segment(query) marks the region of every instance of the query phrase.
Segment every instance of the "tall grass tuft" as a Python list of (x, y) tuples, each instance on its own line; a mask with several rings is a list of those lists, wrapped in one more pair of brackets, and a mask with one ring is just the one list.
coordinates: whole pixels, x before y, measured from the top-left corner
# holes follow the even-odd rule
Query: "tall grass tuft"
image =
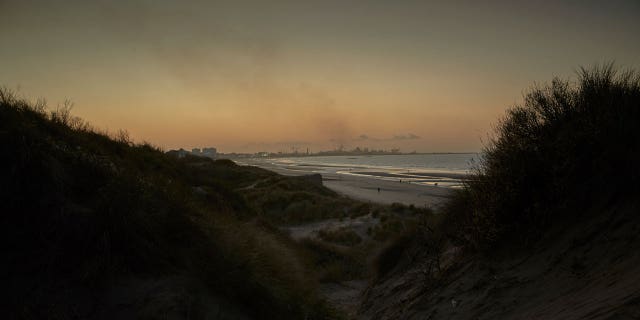
[(579, 69), (576, 83), (556, 78), (549, 84), (534, 87), (524, 96), (524, 102), (509, 109), (485, 147), (482, 161), (475, 174), (467, 181), (465, 190), (459, 191), (445, 209), (448, 218), (443, 226), (458, 235), (458, 239), (474, 247), (487, 247), (506, 239), (513, 243), (529, 245), (542, 235), (552, 222), (569, 221), (578, 217), (594, 198), (611, 197), (627, 197), (637, 193), (640, 180), (640, 172), (636, 163), (640, 152), (640, 74), (634, 70), (621, 70), (611, 64)]

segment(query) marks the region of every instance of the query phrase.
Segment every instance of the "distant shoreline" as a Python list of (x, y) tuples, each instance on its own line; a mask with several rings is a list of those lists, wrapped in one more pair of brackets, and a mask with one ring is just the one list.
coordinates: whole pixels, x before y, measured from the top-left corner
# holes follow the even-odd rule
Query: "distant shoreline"
[(454, 189), (446, 186), (462, 178), (462, 175), (454, 173), (440, 173), (434, 172), (433, 174), (421, 172), (409, 173), (415, 174), (420, 181), (430, 181), (431, 185), (412, 183), (411, 177), (398, 175), (387, 172), (367, 170), (350, 172), (335, 170), (321, 170), (329, 167), (307, 165), (303, 166), (295, 165), (275, 164), (264, 158), (253, 158), (239, 164), (260, 167), (283, 175), (294, 176), (314, 174), (321, 174), (324, 186), (346, 196), (357, 200), (383, 204), (401, 203), (405, 205), (412, 205), (422, 207), (438, 207), (448, 200)]
[(219, 154), (217, 158), (227, 158), (232, 160), (239, 158), (273, 159), (276, 158), (291, 158), (314, 157), (348, 156), (382, 156), (405, 155), (441, 155), (464, 154), (478, 154), (481, 152), (422, 152), (400, 153), (355, 153), (345, 152), (343, 153), (312, 153), (308, 154), (302, 153), (295, 153), (285, 154), (271, 153), (267, 155), (249, 154), (239, 153), (241, 154), (231, 153), (226, 154), (224, 153)]

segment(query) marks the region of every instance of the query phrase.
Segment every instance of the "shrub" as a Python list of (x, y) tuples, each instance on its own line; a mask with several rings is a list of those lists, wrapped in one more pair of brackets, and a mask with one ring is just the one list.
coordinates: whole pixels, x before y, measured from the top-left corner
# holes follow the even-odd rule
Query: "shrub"
[(410, 265), (417, 262), (422, 264), (419, 269), (423, 272), (427, 280), (431, 280), (436, 279), (441, 270), (441, 256), (448, 239), (445, 231), (441, 228), (444, 215), (429, 212), (418, 217), (417, 220), (404, 220), (409, 223), (402, 229), (386, 235), (387, 240), (386, 244), (373, 261), (372, 267), (375, 278), (380, 279), (401, 264)]
[(362, 238), (354, 231), (351, 228), (345, 227), (338, 229), (323, 229), (318, 232), (318, 237), (324, 241), (347, 246), (353, 246), (361, 242)]
[(319, 269), (320, 273), (319, 278), (321, 282), (335, 282), (347, 280), (359, 279), (363, 277), (367, 272), (365, 260), (367, 251), (357, 247), (353, 247), (347, 248), (338, 246), (315, 239), (306, 238), (301, 241), (301, 245), (311, 257), (311, 263)]
[(403, 254), (408, 250), (408, 248), (414, 245), (417, 239), (416, 240), (415, 228), (410, 232), (406, 232), (392, 241), (388, 242), (387, 244), (375, 258), (373, 262), (373, 271), (376, 278), (381, 279), (396, 267), (402, 258)]
[[(507, 238), (523, 245), (531, 244), (543, 234), (551, 221), (568, 220), (581, 212), (580, 206), (589, 205), (581, 200), (596, 197), (604, 190), (613, 190), (609, 196), (628, 196), (638, 191), (639, 174), (635, 163), (640, 151), (640, 74), (632, 70), (621, 72), (610, 64), (589, 69), (580, 69), (577, 83), (555, 79), (548, 85), (535, 87), (525, 95), (523, 104), (511, 108), (499, 123), (493, 136), (483, 151), (483, 160), (475, 173), (466, 183), (466, 188), (455, 196), (445, 209), (449, 216), (447, 228), (456, 229), (460, 238), (475, 247), (485, 247)], [(610, 188), (617, 185), (630, 188)]]

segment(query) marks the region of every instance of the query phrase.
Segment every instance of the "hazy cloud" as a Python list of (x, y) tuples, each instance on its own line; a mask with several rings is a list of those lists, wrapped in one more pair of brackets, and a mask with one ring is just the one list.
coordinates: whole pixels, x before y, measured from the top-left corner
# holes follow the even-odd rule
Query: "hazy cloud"
[(352, 140), (359, 141), (380, 141), (380, 139), (370, 136), (366, 134), (362, 134)]
[(315, 144), (309, 141), (275, 141), (273, 142), (250, 142), (243, 145), (240, 147), (247, 148), (263, 148), (267, 149), (278, 148), (290, 148), (294, 147), (299, 148)]
[(412, 133), (409, 133), (405, 135), (404, 134), (396, 135), (391, 139), (393, 140), (415, 140), (420, 139), (420, 137)]
[(412, 133), (407, 133), (409, 134), (397, 134), (390, 138), (383, 138), (381, 139), (373, 137), (367, 134), (362, 134), (352, 140), (355, 141), (388, 141), (409, 140), (414, 140), (421, 139), (420, 136), (416, 135)]

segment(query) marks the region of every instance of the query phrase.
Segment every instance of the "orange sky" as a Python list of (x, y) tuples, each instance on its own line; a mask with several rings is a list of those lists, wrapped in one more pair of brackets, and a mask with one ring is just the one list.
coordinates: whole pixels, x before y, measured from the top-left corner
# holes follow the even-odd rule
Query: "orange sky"
[(520, 101), (524, 90), (536, 82), (548, 81), (554, 76), (571, 77), (578, 66), (615, 60), (622, 67), (640, 67), (640, 45), (636, 35), (640, 27), (640, 5), (635, 1), (612, 1), (600, 4), (591, 1), (543, 2), (494, 1), (482, 6), (458, 1), (455, 6), (422, 1), (249, 1), (33, 1), (0, 0), (0, 85), (15, 89), (27, 97), (45, 97), (52, 107), (69, 97), (75, 104), (74, 113), (101, 128), (128, 130), (136, 141), (146, 140), (168, 149), (181, 147), (216, 146), (223, 152), (288, 151), (293, 147), (316, 150), (327, 149), (340, 145), (435, 152), (479, 151), (482, 140), (506, 108)]

